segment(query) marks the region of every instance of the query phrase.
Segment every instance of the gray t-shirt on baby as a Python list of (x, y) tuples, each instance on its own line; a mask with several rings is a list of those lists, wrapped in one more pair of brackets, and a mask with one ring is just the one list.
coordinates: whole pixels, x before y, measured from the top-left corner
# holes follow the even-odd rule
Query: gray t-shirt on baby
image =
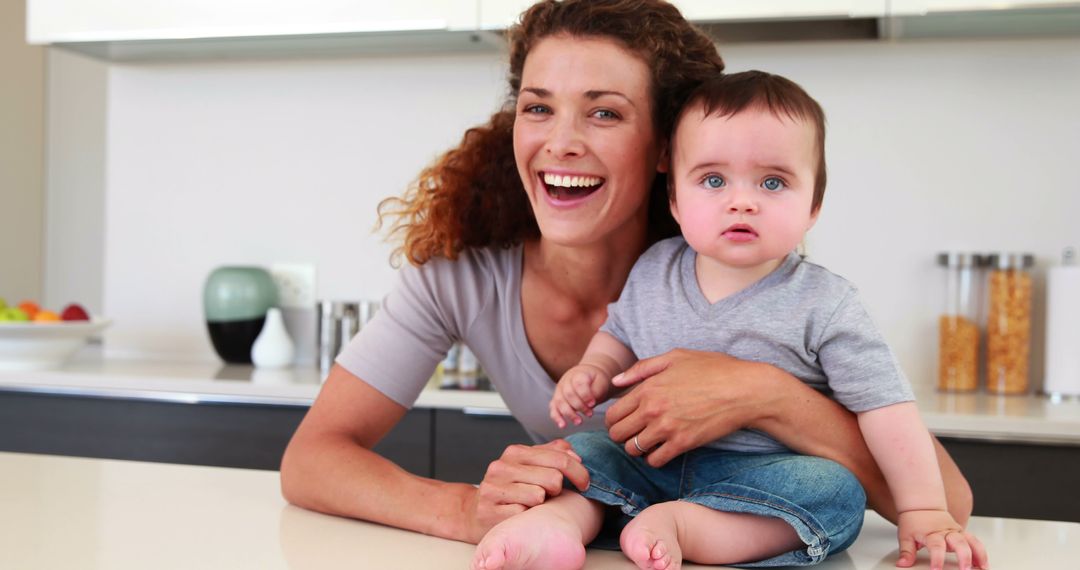
[[(773, 364), (857, 413), (915, 399), (911, 389), (894, 356), (859, 301), (853, 284), (791, 252), (777, 269), (749, 287), (710, 305), (698, 285), (695, 267), (696, 254), (680, 236), (656, 243), (636, 262), (618, 301), (608, 306), (608, 320), (601, 328), (629, 347), (640, 360), (680, 348), (719, 352), (741, 359)], [(756, 430), (741, 430), (707, 445), (713, 448), (760, 453), (781, 451), (787, 448), (769, 436)]]
[(406, 266), (399, 271), (397, 284), (383, 302), (379, 312), (344, 349), (335, 362), (405, 408), (411, 407), (454, 341), (463, 341), (476, 355), (481, 365), (514, 417), (530, 434), (536, 442), (546, 441), (587, 429), (604, 429), (603, 412), (610, 404), (598, 407), (599, 412), (575, 428), (559, 430), (548, 415), (548, 406), (556, 384), (536, 358), (526, 337), (521, 309), (522, 246), (507, 249), (491, 248), (468, 249), (462, 252), (456, 261), (435, 257), (419, 267)]

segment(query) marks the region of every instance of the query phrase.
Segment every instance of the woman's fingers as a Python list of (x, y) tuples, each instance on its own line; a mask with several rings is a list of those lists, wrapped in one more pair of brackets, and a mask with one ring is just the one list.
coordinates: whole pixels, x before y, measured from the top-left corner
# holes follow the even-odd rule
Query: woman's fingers
[(668, 357), (669, 352), (665, 354), (641, 360), (640, 360), (622, 373), (612, 378), (612, 384), (617, 387), (626, 387), (642, 381), (667, 369), (670, 364)]
[(605, 423), (608, 428), (609, 436), (615, 441), (624, 442), (642, 431), (648, 423), (639, 405), (641, 393), (640, 387), (625, 395), (609, 407), (605, 415)]

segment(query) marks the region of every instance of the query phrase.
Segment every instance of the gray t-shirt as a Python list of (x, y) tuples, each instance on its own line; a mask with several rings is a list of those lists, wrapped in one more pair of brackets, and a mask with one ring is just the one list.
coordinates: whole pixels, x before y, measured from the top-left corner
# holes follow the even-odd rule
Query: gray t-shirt
[[(640, 360), (680, 348), (720, 352), (742, 359), (773, 364), (857, 413), (915, 399), (911, 389), (894, 356), (859, 301), (853, 284), (792, 252), (776, 270), (745, 289), (710, 304), (698, 285), (695, 268), (696, 254), (680, 236), (656, 243), (636, 262), (618, 301), (609, 305), (607, 322), (601, 327), (631, 349)], [(760, 431), (742, 430), (708, 444), (714, 448), (761, 453), (787, 449), (780, 443)]]
[(488, 248), (464, 250), (456, 261), (436, 257), (419, 267), (407, 266), (400, 270), (395, 288), (384, 300), (378, 313), (345, 348), (336, 361), (346, 369), (401, 405), (411, 407), (454, 341), (462, 341), (472, 350), (512, 414), (538, 443), (586, 429), (604, 429), (603, 412), (607, 405), (577, 428), (559, 430), (548, 416), (548, 406), (556, 384), (536, 359), (525, 334), (521, 306), (522, 246), (508, 249)]

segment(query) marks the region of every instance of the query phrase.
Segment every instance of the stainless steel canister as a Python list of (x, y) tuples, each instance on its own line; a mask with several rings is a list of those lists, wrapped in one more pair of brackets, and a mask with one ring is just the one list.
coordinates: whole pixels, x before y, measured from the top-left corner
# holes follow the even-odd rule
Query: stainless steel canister
[(344, 347), (378, 311), (379, 303), (374, 301), (318, 301), (316, 311), (318, 320), (316, 345), (318, 366), (323, 374), (327, 373), (332, 366), (335, 359)]

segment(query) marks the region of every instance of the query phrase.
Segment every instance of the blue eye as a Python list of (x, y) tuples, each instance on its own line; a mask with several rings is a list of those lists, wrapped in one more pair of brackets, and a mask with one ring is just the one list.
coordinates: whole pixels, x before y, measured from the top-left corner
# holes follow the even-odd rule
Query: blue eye
[(707, 188), (711, 189), (715, 189), (723, 187), (725, 183), (724, 179), (720, 175), (712, 174), (705, 177), (702, 181), (703, 185)]
[(523, 114), (539, 114), (546, 113), (550, 112), (546, 106), (534, 104), (526, 106), (523, 110)]
[(762, 185), (766, 190), (773, 191), (777, 191), (782, 189), (786, 186), (784, 182), (780, 178), (774, 177), (769, 177), (763, 181)]
[(606, 120), (617, 119), (619, 118), (619, 115), (613, 111), (606, 109), (600, 109), (593, 114), (598, 118)]

